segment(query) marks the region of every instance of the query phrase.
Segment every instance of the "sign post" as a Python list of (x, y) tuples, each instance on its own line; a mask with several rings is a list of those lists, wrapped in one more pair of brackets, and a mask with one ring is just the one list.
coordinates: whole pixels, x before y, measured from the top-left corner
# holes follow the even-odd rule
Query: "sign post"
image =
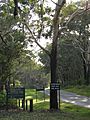
[(59, 105), (59, 110), (60, 108), (60, 84), (58, 83), (51, 83), (50, 86), (50, 90), (54, 90), (59, 91), (59, 95), (56, 97), (58, 97)]
[(23, 87), (17, 87), (15, 88), (11, 88), (8, 90), (7, 91), (6, 98), (7, 110), (8, 108), (8, 99), (10, 99), (11, 97), (11, 99), (15, 98), (18, 99), (22, 98), (23, 100), (23, 110), (25, 107), (25, 88)]
[(37, 92), (39, 91), (43, 91), (44, 97), (44, 102), (45, 100), (45, 88), (44, 87), (42, 88), (36, 88), (36, 103), (37, 101)]

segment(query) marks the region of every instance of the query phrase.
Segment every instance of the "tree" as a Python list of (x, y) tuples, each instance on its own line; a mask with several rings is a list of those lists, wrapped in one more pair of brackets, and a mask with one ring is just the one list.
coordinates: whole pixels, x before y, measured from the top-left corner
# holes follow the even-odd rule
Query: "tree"
[[(67, 27), (67, 26), (72, 20), (75, 16), (85, 11), (86, 10), (81, 10), (80, 12), (79, 10), (75, 11), (72, 15), (71, 12), (67, 17), (63, 17), (62, 14), (60, 14), (64, 5), (66, 2), (66, 0), (59, 0), (57, 1), (59, 2), (55, 3), (56, 7), (54, 13), (48, 6), (46, 9), (43, 3), (44, 1), (40, 2), (40, 1), (33, 0), (35, 1), (30, 1), (30, 10), (27, 6), (29, 4), (25, 5), (22, 5), (22, 6), (21, 10), (19, 6), (19, 8), (21, 15), (21, 16), (23, 19), (21, 20), (25, 27), (25, 30), (27, 27), (28, 33), (28, 37), (30, 42), (34, 42), (43, 50), (49, 55), (50, 59), (51, 78), (51, 83), (56, 83), (57, 81), (57, 77), (56, 73), (57, 67), (57, 47), (58, 39), (62, 36), (60, 35), (64, 34), (63, 30), (68, 28)], [(48, 37), (52, 39), (52, 43), (51, 52), (48, 51), (41, 46), (38, 40), (40, 40), (41, 36), (48, 38)], [(57, 91), (54, 90), (50, 90), (50, 109), (58, 109), (57, 95)], [(15, 1), (15, 11), (17, 11), (16, 8), (17, 8), (17, 4), (16, 0)], [(36, 17), (36, 19), (33, 19), (33, 13)], [(17, 15), (15, 14), (14, 14), (15, 16)], [(23, 7), (23, 11), (22, 9)], [(52, 34), (52, 38), (51, 36)], [(26, 9), (25, 7), (26, 6)], [(28, 14), (25, 14), (26, 13)]]
[[(32, 31), (29, 26), (29, 24), (28, 26), (25, 22), (26, 27), (28, 28), (29, 32), (31, 35), (31, 37), (38, 46), (42, 49), (48, 54), (50, 58), (50, 62), (51, 76), (51, 83), (57, 83), (56, 68), (57, 70), (57, 43), (59, 36), (59, 15), (61, 10), (65, 3), (65, 0), (58, 0), (58, 4), (57, 2), (55, 12), (53, 19), (52, 20), (51, 28), (53, 26), (52, 34), (53, 34), (52, 40), (52, 44), (51, 53), (49, 52), (45, 49), (38, 43), (38, 39), (40, 38), (41, 32), (43, 36), (45, 35), (46, 37), (48, 37), (49, 31), (48, 32), (48, 28), (50, 21), (48, 24), (48, 20), (49, 22), (50, 20), (49, 16), (44, 17), (43, 3), (40, 4), (40, 10), (38, 12), (40, 21), (42, 21), (38, 24), (40, 24), (39, 29), (37, 27), (39, 26), (33, 26), (33, 28), (35, 31), (32, 32)], [(55, 90), (50, 90), (50, 109), (58, 109), (57, 95), (57, 91)], [(44, 29), (46, 29), (44, 26), (44, 22), (47, 27), (47, 30)], [(35, 33), (38, 29), (38, 33), (39, 34)], [(45, 34), (45, 30), (47, 33), (46, 35)], [(44, 31), (44, 33), (43, 35), (42, 31)], [(37, 28), (34, 29), (34, 27), (35, 27)], [(46, 15), (48, 13), (47, 11)], [(32, 33), (34, 32), (34, 34)], [(37, 34), (37, 38), (36, 36)]]
[[(67, 26), (74, 17), (79, 14), (79, 10), (72, 14), (70, 12), (66, 20), (66, 17), (64, 18), (62, 16), (60, 17), (61, 14), (60, 14), (62, 10), (62, 8), (64, 5), (66, 1), (67, 0), (59, 0), (57, 1), (59, 2), (55, 3), (56, 7), (54, 13), (50, 14), (51, 10), (49, 7), (48, 10), (44, 7), (43, 2), (39, 3), (37, 1), (35, 5), (36, 6), (33, 5), (36, 1), (32, 2), (31, 7), (32, 5), (35, 6), (33, 7), (29, 10), (31, 11), (31, 9), (33, 13), (37, 16), (35, 21), (32, 17), (32, 14), (28, 14), (28, 19), (27, 19), (27, 15), (26, 18), (27, 20), (25, 22), (25, 17), (23, 18), (24, 22), (23, 22), (27, 29), (28, 29), (30, 36), (30, 41), (34, 42), (49, 55), (50, 59), (51, 78), (51, 83), (56, 83), (57, 81), (57, 77), (56, 73), (57, 69), (57, 46), (58, 40), (63, 32), (64, 28), (65, 30)], [(50, 37), (52, 34), (52, 43), (51, 52), (48, 51), (41, 46), (38, 41), (41, 37), (41, 36), (45, 36), (47, 38), (49, 37), (50, 39), (49, 35)], [(57, 95), (57, 91), (53, 90), (50, 90), (50, 109), (58, 109)], [(64, 22), (60, 21), (60, 19), (62, 20), (62, 17), (63, 19)], [(29, 21), (29, 22), (27, 25), (28, 20)], [(83, 11), (84, 10), (80, 11), (83, 12)], [(33, 26), (32, 24), (33, 22)]]
[(83, 13), (75, 17), (70, 23), (68, 27), (70, 31), (69, 37), (70, 36), (74, 37), (73, 38), (73, 45), (81, 51), (81, 53), (83, 61), (84, 74), (85, 84), (88, 85), (90, 84), (90, 76), (89, 72), (90, 70), (89, 65), (90, 67), (89, 63), (90, 59), (89, 58), (90, 54), (89, 56), (89, 46), (90, 48), (89, 44), (90, 30), (89, 31), (90, 27), (89, 28), (90, 21), (90, 17), (89, 19), (90, 15), (90, 10), (86, 11), (88, 12), (83, 12)]
[(25, 51), (23, 49), (25, 46), (26, 42), (23, 40), (25, 40), (25, 36), (24, 36), (22, 31), (19, 30), (14, 28), (16, 25), (15, 21), (12, 15), (10, 14), (5, 13), (5, 11), (7, 8), (7, 6), (3, 5), (2, 7), (1, 5), (0, 18), (0, 84), (1, 82), (0, 87), (1, 89), (0, 90), (4, 89), (3, 88), (3, 84), (4, 86), (7, 80), (8, 78), (9, 80), (13, 73), (12, 71), (13, 67), (13, 65), (14, 61), (17, 60), (18, 60), (18, 57), (19, 59), (21, 53), (23, 52), (21, 51)]
[[(62, 38), (58, 41), (57, 54), (58, 52), (57, 59), (57, 80), (60, 84), (61, 82), (61, 86), (76, 85), (80, 84), (78, 85), (80, 85), (84, 83), (83, 74), (83, 61), (81, 56), (82, 56), (80, 51), (79, 49), (74, 47), (73, 44), (73, 40), (70, 36), (66, 35), (68, 36), (62, 36)], [(50, 73), (50, 59), (44, 51), (40, 51), (38, 55), (39, 55), (39, 60), (43, 65), (44, 70), (46, 74)], [(49, 49), (51, 48), (51, 45), (47, 45), (46, 48)]]

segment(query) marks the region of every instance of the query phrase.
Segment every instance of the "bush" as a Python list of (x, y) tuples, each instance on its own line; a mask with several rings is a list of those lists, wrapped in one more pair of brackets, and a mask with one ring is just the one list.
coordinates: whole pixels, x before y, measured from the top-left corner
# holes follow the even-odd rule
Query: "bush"
[(0, 92), (0, 106), (1, 106), (5, 105), (6, 101), (6, 97), (5, 92)]
[[(6, 107), (6, 93), (4, 92), (0, 92), (0, 109), (5, 109)], [(10, 99), (9, 98), (8, 103), (9, 108), (16, 108), (17, 104), (17, 103), (16, 99)]]

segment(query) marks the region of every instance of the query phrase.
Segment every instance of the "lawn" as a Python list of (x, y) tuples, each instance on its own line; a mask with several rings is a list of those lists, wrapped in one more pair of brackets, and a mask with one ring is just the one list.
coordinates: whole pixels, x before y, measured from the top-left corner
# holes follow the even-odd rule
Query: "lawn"
[(39, 112), (31, 112), (33, 113), (25, 112), (4, 112), (0, 113), (0, 120), (89, 120), (89, 119), (84, 117), (84, 118), (74, 114), (63, 112), (51, 112), (45, 111), (41, 112), (37, 111)]
[(82, 95), (89, 97), (90, 97), (90, 86), (76, 86), (72, 87), (74, 86), (69, 86), (69, 87), (64, 89), (67, 91), (77, 93), (77, 94)]
[(34, 108), (33, 112), (25, 111), (21, 110), (15, 111), (16, 110), (3, 111), (5, 110), (1, 111), (0, 112), (0, 120), (90, 120), (90, 109), (85, 108), (74, 105), (67, 103), (61, 102), (60, 107), (60, 112), (59, 110), (57, 111), (50, 111), (49, 108), (49, 96), (46, 95), (46, 98), (44, 102), (43, 98), (43, 94), (40, 92), (38, 92), (38, 98), (36, 103), (36, 91), (34, 90), (26, 90), (26, 99), (29, 98), (33, 98)]

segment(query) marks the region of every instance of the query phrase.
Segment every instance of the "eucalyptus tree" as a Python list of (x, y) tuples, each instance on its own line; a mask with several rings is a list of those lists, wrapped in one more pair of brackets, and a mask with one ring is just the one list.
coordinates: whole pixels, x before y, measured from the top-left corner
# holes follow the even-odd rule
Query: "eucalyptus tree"
[[(61, 37), (63, 38), (59, 40), (57, 50), (58, 55), (57, 56), (57, 80), (61, 85), (62, 86), (76, 85), (80, 85), (84, 83), (84, 79), (83, 76), (84, 78), (83, 71), (84, 71), (83, 68), (83, 62), (81, 52), (79, 49), (74, 47), (73, 44), (73, 40), (72, 38), (67, 36), (68, 37)], [(40, 51), (38, 55), (39, 55), (39, 61), (43, 64), (43, 68), (45, 73), (48, 74), (50, 73), (50, 59), (44, 51)], [(47, 45), (46, 48), (49, 49), (51, 48), (51, 45)]]
[[(52, 10), (49, 6), (51, 5), (47, 5), (44, 0), (40, 1), (36, 0), (31, 0), (26, 2), (21, 0), (20, 1), (14, 0), (14, 4), (11, 5), (14, 6), (13, 13), (14, 13), (14, 17), (17, 18), (17, 14), (19, 19), (20, 18), (19, 26), (22, 27), (24, 32), (26, 32), (27, 39), (32, 43), (34, 42), (43, 50), (49, 55), (50, 59), (51, 78), (51, 83), (57, 83), (57, 77), (56, 73), (57, 69), (57, 47), (58, 39), (60, 39), (63, 34), (65, 35), (64, 31), (65, 29), (68, 30), (67, 27), (70, 22), (71, 22), (74, 17), (83, 12), (87, 11), (88, 8), (84, 9), (86, 10), (81, 10), (77, 9), (76, 11), (71, 12), (66, 16), (65, 17), (63, 13), (62, 15), (62, 11), (66, 2), (66, 0), (58, 0), (56, 4), (55, 1), (54, 3), (56, 7)], [(57, 95), (57, 91), (55, 90), (50, 90), (50, 109), (58, 109)], [(39, 41), (44, 38), (49, 39), (51, 39), (52, 44), (51, 51), (46, 50), (42, 45), (40, 45)], [(52, 0), (51, 1), (53, 2)]]
[(11, 75), (12, 77), (13, 71), (13, 64), (15, 60), (19, 60), (18, 59), (24, 50), (23, 48), (24, 48), (26, 44), (25, 40), (25, 36), (23, 35), (23, 31), (19, 29), (18, 29), (17, 25), (17, 21), (14, 19), (13, 14), (11, 10), (11, 9), (8, 8), (10, 7), (5, 4), (1, 4), (0, 2), (0, 10), (1, 8), (0, 15), (0, 82), (1, 90), (3, 89), (3, 85), (5, 85), (6, 80), (10, 78)]
[[(28, 14), (31, 15), (27, 17), (30, 18), (24, 22), (24, 24), (28, 30), (30, 36), (29, 36), (31, 41), (34, 42), (49, 55), (50, 59), (51, 78), (51, 83), (57, 83), (56, 71), (57, 65), (57, 41), (59, 37), (59, 31), (60, 33), (59, 26), (59, 14), (66, 1), (64, 0), (58, 0), (58, 4), (57, 2), (56, 7), (54, 13), (48, 5), (45, 9), (44, 1), (40, 2), (40, 1), (35, 4), (36, 6), (35, 5), (32, 9), (32, 11), (36, 17), (32, 17), (33, 15), (32, 13)], [(57, 91), (55, 90), (50, 90), (50, 109), (58, 109), (57, 95)], [(52, 47), (51, 52), (47, 50), (43, 47), (42, 46), (38, 41), (39, 40), (42, 38), (43, 40), (45, 36), (46, 39), (51, 37), (52, 41)], [(33, 4), (31, 5), (33, 5), (35, 1), (33, 2), (32, 2)], [(29, 21), (28, 23), (26, 22)], [(30, 11), (31, 13), (31, 10)]]
[[(90, 9), (86, 10), (88, 11), (82, 13), (78, 15), (72, 20), (68, 26), (69, 30), (69, 37), (70, 35), (73, 39), (73, 46), (77, 48), (81, 51), (82, 58), (83, 60), (84, 76), (85, 84), (88, 85), (90, 84), (90, 42), (89, 44), (90, 40)], [(85, 9), (85, 6), (84, 7)]]
[[(59, 40), (62, 35), (62, 34), (66, 34), (64, 32), (65, 28), (67, 31), (67, 28), (68, 24), (72, 21), (74, 17), (83, 12), (87, 11), (87, 7), (84, 11), (84, 9), (80, 10), (78, 8), (73, 11), (74, 12), (69, 12), (68, 15), (64, 16), (64, 14), (62, 14), (62, 10), (65, 8), (64, 6), (66, 2), (66, 0), (58, 0), (57, 3), (56, 3), (51, 0), (55, 5), (56, 7), (52, 10), (49, 3), (49, 5), (48, 5), (45, 0), (40, 1), (36, 0), (24, 1), (23, 3), (22, 0), (19, 1), (15, 0), (14, 1), (15, 6), (14, 9), (14, 15), (16, 19), (18, 13), (18, 17), (22, 20), (21, 21), (24, 26), (23, 26), (25, 31), (28, 38), (27, 38), (31, 44), (34, 42), (43, 50), (45, 51), (50, 58), (50, 62), (51, 76), (51, 83), (57, 83), (57, 77), (56, 73), (57, 69), (57, 48), (58, 38)], [(50, 109), (56, 109), (58, 108), (57, 95), (57, 91), (55, 90), (50, 90)], [(51, 40), (52, 44), (51, 51), (49, 51), (43, 47), (40, 43), (41, 38), (43, 40), (45, 38)], [(18, 4), (19, 3), (21, 4)]]

